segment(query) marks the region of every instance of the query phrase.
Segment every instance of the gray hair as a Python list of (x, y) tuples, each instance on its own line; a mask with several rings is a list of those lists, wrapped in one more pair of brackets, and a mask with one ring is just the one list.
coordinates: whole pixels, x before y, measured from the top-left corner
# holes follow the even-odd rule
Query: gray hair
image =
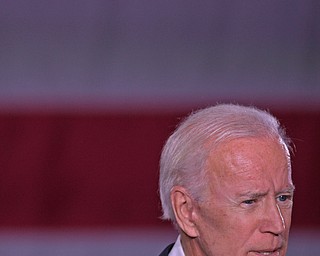
[(162, 151), (160, 162), (159, 190), (163, 214), (162, 218), (175, 222), (175, 218), (172, 207), (170, 198), (170, 194), (173, 187), (179, 185), (185, 187), (195, 200), (200, 200), (204, 189), (206, 185), (206, 172), (205, 167), (208, 156), (212, 149), (221, 143), (229, 141), (233, 139), (247, 137), (261, 137), (277, 139), (289, 149), (290, 147), (290, 141), (281, 127), (277, 119), (267, 112), (256, 108), (231, 104), (221, 104), (199, 110), (191, 114), (182, 122), (168, 139)]

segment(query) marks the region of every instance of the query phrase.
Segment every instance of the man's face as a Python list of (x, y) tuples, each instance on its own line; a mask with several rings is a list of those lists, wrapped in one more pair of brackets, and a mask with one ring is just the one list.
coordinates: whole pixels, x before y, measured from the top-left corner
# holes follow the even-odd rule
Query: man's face
[(210, 155), (208, 167), (209, 190), (205, 202), (198, 203), (195, 216), (195, 222), (199, 235), (196, 239), (196, 245), (203, 255), (222, 256), (230, 256), (279, 255), (284, 256), (286, 253), (291, 220), (293, 192), (294, 188), (292, 181), (289, 156), (285, 147), (277, 141), (263, 139), (246, 138), (244, 139), (237, 139), (220, 146)]

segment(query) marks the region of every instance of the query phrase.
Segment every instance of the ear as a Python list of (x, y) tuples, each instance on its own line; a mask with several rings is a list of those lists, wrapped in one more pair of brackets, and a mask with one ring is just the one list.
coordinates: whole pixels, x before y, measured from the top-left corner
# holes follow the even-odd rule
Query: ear
[(195, 209), (196, 211), (195, 203), (184, 188), (180, 186), (175, 186), (171, 191), (171, 202), (176, 219), (178, 225), (180, 229), (184, 231), (188, 236), (194, 238), (198, 236), (198, 232), (195, 224), (194, 221)]

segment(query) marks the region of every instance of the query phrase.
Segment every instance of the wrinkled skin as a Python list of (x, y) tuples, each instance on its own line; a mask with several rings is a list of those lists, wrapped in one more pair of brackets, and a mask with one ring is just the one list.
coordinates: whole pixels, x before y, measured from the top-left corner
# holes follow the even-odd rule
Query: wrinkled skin
[(243, 138), (230, 141), (221, 145), (215, 150), (211, 152), (208, 163), (208, 179), (209, 187), (204, 201), (193, 203), (193, 207), (188, 207), (191, 209), (190, 218), (194, 226), (191, 233), (189, 228), (182, 231), (181, 240), (186, 256), (194, 255), (199, 256), (205, 255), (212, 256), (252, 256), (259, 255), (282, 256), (286, 255), (292, 210), (294, 185), (291, 176), (290, 156), (284, 144), (271, 139)]

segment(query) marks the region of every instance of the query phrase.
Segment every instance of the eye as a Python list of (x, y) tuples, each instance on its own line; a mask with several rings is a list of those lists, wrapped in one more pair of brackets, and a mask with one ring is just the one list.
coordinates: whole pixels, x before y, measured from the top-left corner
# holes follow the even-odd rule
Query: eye
[(248, 199), (250, 200), (246, 200), (242, 202), (243, 204), (250, 205), (256, 202), (256, 200), (254, 199)]
[(278, 199), (280, 202), (284, 202), (291, 199), (291, 196), (289, 195), (280, 195), (278, 198)]
[(286, 195), (282, 195), (278, 197), (280, 202), (281, 200), (282, 202), (287, 200), (288, 198), (288, 196)]

